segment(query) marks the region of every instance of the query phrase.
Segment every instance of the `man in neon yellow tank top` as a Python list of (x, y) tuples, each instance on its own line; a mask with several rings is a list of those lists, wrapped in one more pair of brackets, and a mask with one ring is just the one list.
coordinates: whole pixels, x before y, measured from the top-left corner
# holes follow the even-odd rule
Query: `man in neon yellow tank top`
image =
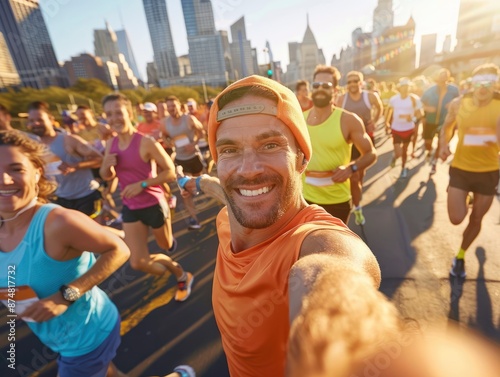
[[(307, 201), (321, 206), (332, 215), (339, 218), (347, 224), (352, 207), (350, 181), (353, 176), (357, 171), (366, 169), (376, 161), (376, 152), (360, 118), (355, 114), (332, 105), (332, 99), (341, 75), (335, 67), (319, 65), (315, 70), (312, 87), (313, 108), (303, 113), (310, 136), (314, 154), (303, 175), (303, 194)], [(360, 151), (360, 156), (351, 161), (351, 150), (353, 144)]]
[(455, 100), (451, 103), (449, 111), (441, 132), (440, 145), (440, 158), (446, 160), (451, 153), (448, 144), (457, 128), (458, 132), (458, 143), (450, 169), (450, 181), (448, 191), (448, 212), (451, 222), (456, 225), (461, 223), (468, 214), (468, 196), (472, 191), (474, 198), (469, 223), (464, 231), (460, 249), (453, 262), (450, 274), (462, 278), (466, 276), (464, 261), (465, 252), (480, 232), (482, 219), (491, 206), (499, 179), (500, 107), (500, 94), (494, 90), (499, 78), (499, 67), (493, 64), (484, 64), (477, 67), (472, 74), (473, 92)]

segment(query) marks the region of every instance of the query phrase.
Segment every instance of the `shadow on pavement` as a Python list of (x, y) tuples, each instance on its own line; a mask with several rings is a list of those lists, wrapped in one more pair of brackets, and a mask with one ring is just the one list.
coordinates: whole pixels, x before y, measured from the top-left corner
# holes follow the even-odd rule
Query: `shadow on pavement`
[(487, 286), (487, 281), (485, 280), (484, 267), (487, 259), (485, 249), (482, 247), (476, 247), (476, 255), (479, 265), (479, 269), (476, 284), (476, 316), (474, 322), (469, 322), (469, 326), (477, 329), (491, 339), (500, 342), (500, 328), (495, 325), (495, 321), (493, 317), (493, 310), (491, 298)]

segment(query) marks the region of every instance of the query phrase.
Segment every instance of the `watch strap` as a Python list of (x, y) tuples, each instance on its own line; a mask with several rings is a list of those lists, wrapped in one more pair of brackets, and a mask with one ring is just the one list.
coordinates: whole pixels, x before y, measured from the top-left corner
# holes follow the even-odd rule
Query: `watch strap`
[(177, 179), (178, 184), (181, 189), (184, 190), (185, 190), (185, 186), (187, 182), (192, 178), (190, 177), (185, 176)]
[(195, 181), (196, 185), (197, 192), (201, 193), (202, 191), (200, 184), (200, 182), (202, 178), (202, 176), (198, 176)]

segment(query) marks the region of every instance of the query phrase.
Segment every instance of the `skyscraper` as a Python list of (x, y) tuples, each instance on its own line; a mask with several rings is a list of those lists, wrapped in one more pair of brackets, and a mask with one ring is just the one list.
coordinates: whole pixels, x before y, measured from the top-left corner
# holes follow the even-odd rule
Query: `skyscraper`
[(94, 41), (95, 55), (101, 58), (104, 63), (109, 62), (114, 62), (118, 67), (119, 73), (117, 80), (119, 89), (132, 89), (138, 86), (138, 82), (124, 55), (119, 50), (117, 35), (106, 21), (106, 29), (102, 29), (94, 30)]
[(166, 0), (143, 0), (143, 4), (149, 29), (150, 35), (158, 77), (158, 79), (164, 79), (179, 76), (179, 67), (176, 54), (170, 27), (166, 4)]
[(226, 73), (223, 48), (220, 35), (215, 29), (215, 25), (211, 1), (209, 0), (181, 0), (181, 1), (188, 39), (190, 63), (193, 74), (204, 78), (207, 83), (211, 85), (224, 85), (226, 82)]
[(137, 78), (141, 77), (130, 42), (127, 33), (125, 29), (116, 31), (117, 41), (119, 49), (119, 52), (123, 54), (134, 74)]
[(16, 86), (22, 83), (21, 81), (9, 51), (4, 37), (0, 31), (0, 90), (6, 87), (11, 86)]
[(118, 45), (116, 33), (112, 29), (106, 21), (106, 29), (98, 29), (94, 30), (94, 43), (95, 55), (104, 58), (111, 60), (113, 56), (117, 55), (120, 53)]
[(435, 59), (436, 53), (437, 34), (436, 33), (432, 34), (423, 35), (421, 38), (420, 54), (419, 61), (419, 67), (424, 67), (429, 65), (433, 63)]
[(47, 28), (40, 9), (38, 0), (1, 0), (0, 5), (0, 31), (4, 36), (11, 55), (21, 79), (22, 85), (40, 89), (53, 85), (65, 87), (69, 84), (65, 71), (59, 66)]
[(232, 40), (231, 47), (231, 52), (233, 67), (236, 72), (236, 79), (238, 79), (254, 74), (253, 61), (251, 43), (246, 38), (246, 32), (244, 15), (230, 27)]

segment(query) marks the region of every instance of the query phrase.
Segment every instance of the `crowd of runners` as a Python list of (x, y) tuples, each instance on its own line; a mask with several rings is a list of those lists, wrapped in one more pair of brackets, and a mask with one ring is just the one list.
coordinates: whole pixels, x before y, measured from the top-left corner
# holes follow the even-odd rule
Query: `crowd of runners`
[[(57, 123), (48, 104), (40, 101), (29, 104), (26, 132), (12, 129), (9, 110), (0, 104), (0, 266), (18, 265), (17, 284), (28, 291), (34, 301), (21, 315), (40, 340), (58, 353), (59, 376), (124, 376), (111, 362), (120, 342), (118, 311), (112, 301), (97, 286), (128, 260), (132, 268), (153, 275), (173, 274), (178, 285), (174, 300), (182, 302), (190, 297), (195, 276), (170, 257), (179, 245), (171, 229), (178, 199), (188, 214), (185, 227), (195, 232), (202, 227), (193, 197), (202, 194), (213, 196), (225, 206), (217, 217), (219, 243), (211, 302), (232, 376), (314, 376), (341, 376), (356, 372), (359, 361), (374, 354), (381, 343), (401, 338), (406, 326), (391, 303), (377, 291), (381, 280), (378, 264), (370, 250), (347, 226), (352, 213), (356, 227), (375, 221), (362, 212), (363, 176), (377, 160), (375, 132), (391, 134), (394, 148), (390, 168), (401, 168), (399, 179), (406, 180), (413, 174), (407, 161), (425, 154), (430, 176), (436, 173), (438, 159), (447, 160), (454, 148), (448, 191), (448, 214), (453, 225), (469, 219), (449, 272), (455, 278), (466, 278), (465, 253), (481, 230), (481, 223), (499, 189), (500, 101), (500, 70), (494, 63), (477, 66), (469, 78), (457, 83), (446, 68), (437, 71), (433, 77), (401, 77), (395, 82), (367, 83), (362, 72), (345, 72), (345, 87), (340, 86), (342, 75), (334, 66), (317, 66), (311, 81), (299, 80), (294, 92), (273, 81), (252, 75), (229, 86), (215, 99), (200, 107), (192, 97), (183, 103), (176, 96), (136, 105), (119, 92), (102, 98), (102, 114), (94, 114), (90, 108), (80, 105), (74, 113), (65, 112)], [(245, 335), (238, 328), (238, 320), (250, 315), (255, 301), (274, 305), (263, 323)], [(147, 247), (150, 230), (163, 252), (151, 254)], [(179, 366), (171, 376), (194, 376), (195, 372), (188, 366)], [(8, 286), (8, 272), (0, 271), (0, 288)], [(362, 331), (340, 327), (361, 325)], [(457, 133), (456, 146), (450, 149), (450, 142)], [(329, 362), (334, 356), (342, 361), (337, 364)], [(178, 184), (180, 198), (173, 193)], [(43, 267), (31, 273), (33, 266)]]

